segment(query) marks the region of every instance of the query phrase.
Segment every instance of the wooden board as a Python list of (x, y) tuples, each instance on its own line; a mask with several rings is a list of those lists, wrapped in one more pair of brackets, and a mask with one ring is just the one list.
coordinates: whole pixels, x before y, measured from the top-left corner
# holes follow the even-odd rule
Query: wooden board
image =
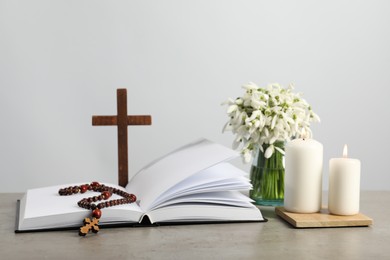
[(372, 219), (360, 213), (356, 215), (348, 216), (341, 216), (329, 214), (328, 210), (324, 209), (317, 213), (305, 214), (287, 212), (283, 207), (275, 207), (276, 214), (296, 228), (313, 228), (336, 227), (350, 227), (367, 226), (372, 225), (373, 221)]

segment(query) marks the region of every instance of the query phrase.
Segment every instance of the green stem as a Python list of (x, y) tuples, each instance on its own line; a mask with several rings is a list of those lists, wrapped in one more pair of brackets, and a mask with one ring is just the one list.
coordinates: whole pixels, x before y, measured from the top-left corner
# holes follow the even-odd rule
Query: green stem
[[(259, 151), (258, 155), (251, 168), (250, 176), (253, 187), (253, 190), (250, 191), (250, 197), (256, 201), (261, 200), (280, 200), (284, 198), (284, 178), (283, 155), (279, 151), (275, 150), (274, 154), (270, 158), (266, 159), (263, 153)], [(278, 148), (284, 149), (284, 142), (278, 142), (273, 145), (280, 147)], [(264, 150), (266, 150), (268, 146), (263, 146)]]

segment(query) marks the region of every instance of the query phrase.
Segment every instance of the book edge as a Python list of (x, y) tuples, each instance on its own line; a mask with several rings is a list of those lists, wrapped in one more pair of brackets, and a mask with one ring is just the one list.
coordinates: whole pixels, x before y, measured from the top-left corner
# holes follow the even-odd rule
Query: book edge
[[(263, 223), (268, 222), (268, 219), (263, 217), (263, 219), (259, 220), (253, 220), (219, 221), (204, 221), (194, 222), (196, 221), (190, 222), (161, 222), (151, 223), (149, 217), (145, 214), (141, 222), (133, 222), (125, 223), (111, 224), (99, 225), (102, 229), (109, 228), (122, 228), (126, 227), (130, 228), (145, 227), (170, 226), (193, 225), (201, 225), (216, 224), (253, 223)], [(76, 230), (80, 228), (77, 226), (71, 227), (51, 228), (37, 229), (19, 230), (18, 225), (19, 224), (20, 200), (17, 200), (16, 205), (16, 209), (15, 228), (14, 233), (23, 233), (42, 232), (59, 231)], [(144, 220), (146, 216), (147, 220)]]

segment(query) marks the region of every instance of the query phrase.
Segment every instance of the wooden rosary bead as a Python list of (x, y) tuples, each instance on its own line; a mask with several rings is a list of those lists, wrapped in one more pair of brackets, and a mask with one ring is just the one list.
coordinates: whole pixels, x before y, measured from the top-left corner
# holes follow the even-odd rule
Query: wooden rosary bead
[(88, 185), (81, 185), (80, 188), (80, 193), (85, 193), (88, 189)]
[(135, 202), (136, 200), (136, 196), (134, 194), (130, 194), (130, 198), (131, 202)]
[(92, 182), (91, 185), (93, 187), (98, 187), (101, 185), (97, 182)]
[(111, 197), (111, 193), (108, 191), (103, 191), (102, 193), (102, 197), (105, 199), (107, 199)]
[(102, 213), (100, 209), (96, 208), (92, 211), (92, 217), (99, 219), (101, 218)]

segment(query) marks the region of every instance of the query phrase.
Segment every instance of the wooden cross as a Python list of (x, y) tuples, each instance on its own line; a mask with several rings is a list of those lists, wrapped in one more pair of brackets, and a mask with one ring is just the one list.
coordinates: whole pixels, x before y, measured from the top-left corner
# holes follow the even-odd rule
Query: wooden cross
[(85, 218), (83, 222), (83, 226), (79, 228), (79, 235), (82, 236), (86, 236), (90, 230), (91, 231), (94, 233), (98, 233), (99, 229), (98, 223), (99, 225), (99, 219), (95, 218), (92, 218), (92, 220), (89, 218)]
[(108, 126), (117, 125), (118, 133), (118, 182), (120, 186), (125, 187), (128, 182), (128, 142), (127, 138), (128, 134), (127, 127), (129, 125), (151, 125), (151, 115), (145, 115), (127, 116), (127, 93), (126, 89), (117, 89), (117, 116), (92, 116), (92, 126)]

